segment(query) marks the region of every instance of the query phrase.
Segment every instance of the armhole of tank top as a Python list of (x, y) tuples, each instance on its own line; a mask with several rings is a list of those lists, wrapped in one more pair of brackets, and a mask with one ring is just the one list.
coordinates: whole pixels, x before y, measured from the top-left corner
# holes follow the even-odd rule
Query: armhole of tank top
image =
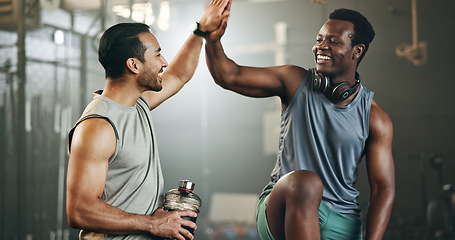
[(92, 115), (88, 115), (83, 118), (80, 119), (70, 131), (69, 136), (69, 140), (68, 138), (69, 143), (68, 148), (68, 152), (71, 148), (71, 143), (73, 134), (76, 127), (82, 122), (88, 119), (93, 118), (102, 118), (108, 121), (112, 127), (114, 131), (116, 138), (116, 148), (113, 155), (109, 158), (109, 162), (117, 156), (118, 152), (119, 137), (117, 129), (114, 123), (108, 118), (104, 116), (93, 114)]
[[(366, 133), (367, 137), (366, 135), (367, 139), (369, 135), (369, 122), (371, 110), (371, 105), (373, 100), (374, 94), (374, 92), (368, 91), (367, 103), (368, 105), (368, 113), (366, 115), (367, 120), (366, 118), (366, 120), (368, 124), (366, 126), (367, 130), (366, 128)], [(366, 92), (366, 89), (365, 90)]]

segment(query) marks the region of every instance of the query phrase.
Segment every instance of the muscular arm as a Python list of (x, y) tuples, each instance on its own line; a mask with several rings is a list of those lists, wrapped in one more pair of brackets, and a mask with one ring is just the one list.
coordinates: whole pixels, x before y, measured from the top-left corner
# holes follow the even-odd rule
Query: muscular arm
[(197, 66), (202, 45), (203, 39), (192, 33), (181, 48), (176, 56), (170, 64), (166, 71), (162, 75), (162, 84), (163, 88), (160, 92), (151, 91), (147, 91), (142, 94), (142, 96), (147, 102), (151, 110), (155, 108), (163, 102), (174, 95), (190, 80), (194, 73)]
[(367, 240), (378, 239), (382, 239), (384, 233), (386, 229), (391, 213), (395, 195), (395, 175), (394, 164), (392, 154), (392, 148), (393, 128), (392, 123), (387, 113), (373, 100), (370, 115), (370, 135), (367, 144), (366, 152), (368, 177), (370, 185), (370, 197), (367, 220), (366, 237)]
[[(183, 45), (162, 76), (163, 82), (162, 81), (163, 89), (158, 92), (147, 91), (142, 95), (146, 100), (152, 110), (167, 99), (174, 95), (192, 78), (198, 63), (203, 41), (203, 38), (194, 34), (191, 34)], [(199, 22), (202, 31), (211, 32), (219, 28), (223, 19), (229, 17), (229, 10), (228, 6), (231, 0), (212, 0)]]
[(195, 212), (187, 211), (166, 212), (162, 210), (156, 212), (153, 216), (149, 216), (129, 213), (105, 203), (100, 199), (104, 189), (108, 168), (108, 161), (115, 151), (116, 143), (116, 137), (113, 129), (107, 120), (99, 118), (92, 118), (82, 122), (77, 126), (73, 135), (68, 166), (67, 181), (67, 213), (69, 225), (75, 228), (79, 228), (96, 232), (111, 234), (125, 234), (142, 233), (147, 232), (154, 235), (166, 237), (174, 237), (178, 239), (184, 239), (182, 235), (192, 238), (191, 233), (181, 227), (182, 224), (195, 229), (196, 225), (193, 222), (182, 219), (181, 216), (196, 216)]
[(227, 18), (222, 24), (220, 28), (213, 32), (207, 37), (206, 46), (206, 59), (209, 70), (216, 83), (222, 87), (246, 96), (255, 97), (260, 97), (279, 96), (285, 105), (291, 99), (299, 84), (306, 74), (306, 70), (299, 67), (290, 65), (260, 68), (255, 67), (241, 66), (237, 64), (226, 56), (221, 41), (221, 37), (224, 33), (227, 26)]

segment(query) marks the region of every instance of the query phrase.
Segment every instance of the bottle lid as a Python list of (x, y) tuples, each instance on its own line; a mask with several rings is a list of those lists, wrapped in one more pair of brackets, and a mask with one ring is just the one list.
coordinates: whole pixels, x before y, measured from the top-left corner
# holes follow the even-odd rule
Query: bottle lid
[(195, 184), (192, 181), (188, 180), (180, 180), (179, 183), (179, 188), (187, 189), (188, 190), (193, 191), (194, 189)]

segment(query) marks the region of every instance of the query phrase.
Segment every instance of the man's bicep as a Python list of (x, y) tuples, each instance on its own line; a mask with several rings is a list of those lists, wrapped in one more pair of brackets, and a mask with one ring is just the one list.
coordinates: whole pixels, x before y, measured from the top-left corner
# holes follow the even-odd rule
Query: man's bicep
[(392, 153), (393, 128), (392, 123), (387, 113), (375, 103), (373, 103), (370, 118), (370, 135), (367, 144), (366, 153), (368, 174), (370, 181), (370, 185), (375, 185), (387, 186), (394, 185), (394, 165)]
[(392, 154), (390, 149), (384, 145), (380, 145), (376, 142), (377, 143), (370, 142), (367, 153), (367, 168), (369, 181), (371, 186), (380, 188), (383, 187), (392, 187), (394, 184), (394, 164)]
[(229, 78), (227, 78), (223, 81), (216, 81), (218, 85), (224, 88), (246, 96), (260, 98), (264, 97), (279, 96), (281, 99), (286, 101), (292, 98), (292, 96), (303, 78), (305, 72), (302, 68), (291, 65), (283, 65), (285, 66), (261, 67), (240, 66), (237, 72)]
[(84, 121), (77, 126), (73, 134), (68, 166), (67, 180), (68, 198), (82, 198), (80, 199), (88, 198), (101, 197), (104, 187), (106, 179), (109, 159), (113, 154), (115, 150), (115, 133), (112, 127), (107, 120), (99, 118), (93, 118)]

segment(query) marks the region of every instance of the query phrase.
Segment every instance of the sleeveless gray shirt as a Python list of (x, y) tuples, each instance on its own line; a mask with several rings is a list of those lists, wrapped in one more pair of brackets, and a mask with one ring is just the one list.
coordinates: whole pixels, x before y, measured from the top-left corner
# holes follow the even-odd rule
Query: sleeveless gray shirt
[(358, 217), (360, 212), (360, 208), (356, 201), (360, 193), (353, 187), (357, 180), (357, 166), (364, 154), (365, 143), (369, 134), (369, 119), (371, 103), (374, 94), (361, 85), (358, 93), (351, 103), (345, 107), (337, 106), (327, 99), (322, 92), (313, 90), (310, 78), (312, 72), (308, 71), (307, 75), (300, 84), (289, 105), (281, 117), (281, 128), (277, 161), (271, 175), (271, 180), (264, 190), (271, 189), (281, 177), (290, 172), (297, 170), (309, 170), (315, 172), (321, 179), (324, 187), (322, 201), (333, 209), (343, 214)]
[[(156, 142), (152, 123), (151, 112), (145, 100), (141, 98), (137, 101), (136, 105), (132, 107), (126, 107), (106, 97), (96, 94), (94, 99), (87, 107), (79, 120), (69, 133), (69, 142), (71, 143), (72, 135), (76, 126), (83, 121), (90, 118), (103, 118), (108, 120), (114, 129), (116, 136), (116, 147), (115, 152), (109, 160), (108, 172), (104, 191), (102, 195), (101, 200), (124, 211), (132, 213), (147, 215), (151, 215), (157, 208), (162, 206), (162, 199), (164, 184)], [(114, 236), (90, 232), (82, 230), (79, 239), (153, 239), (151, 235), (128, 235)]]

